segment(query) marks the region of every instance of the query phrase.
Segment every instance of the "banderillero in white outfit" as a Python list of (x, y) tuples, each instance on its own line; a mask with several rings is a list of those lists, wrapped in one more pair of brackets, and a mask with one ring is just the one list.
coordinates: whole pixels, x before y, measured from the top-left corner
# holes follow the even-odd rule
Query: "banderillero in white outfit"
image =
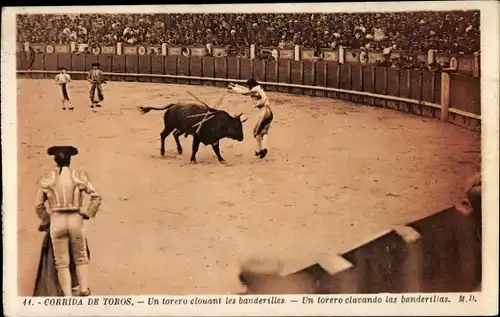
[(258, 119), (254, 127), (253, 134), (257, 141), (257, 148), (256, 155), (263, 157), (267, 154), (268, 137), (269, 131), (273, 118), (273, 114), (269, 105), (269, 100), (266, 94), (260, 85), (255, 86), (251, 89), (240, 85), (234, 84), (230, 84), (229, 89), (234, 92), (244, 95), (250, 95), (255, 101), (254, 106), (259, 109), (259, 114)]

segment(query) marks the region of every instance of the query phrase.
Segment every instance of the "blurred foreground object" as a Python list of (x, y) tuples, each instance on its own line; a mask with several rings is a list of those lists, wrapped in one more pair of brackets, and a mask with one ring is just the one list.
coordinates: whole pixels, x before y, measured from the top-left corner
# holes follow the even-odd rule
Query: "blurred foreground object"
[(240, 282), (246, 286), (247, 290), (246, 294), (314, 294), (317, 290), (317, 280), (312, 276), (306, 272), (300, 272), (283, 276), (283, 264), (276, 260), (253, 259), (245, 262), (243, 265), (239, 276)]
[(481, 173), (477, 172), (466, 181), (465, 186), (465, 191), (464, 198), (456, 205), (456, 209), (465, 215), (474, 217), (479, 228), (481, 227), (482, 217), (482, 190)]

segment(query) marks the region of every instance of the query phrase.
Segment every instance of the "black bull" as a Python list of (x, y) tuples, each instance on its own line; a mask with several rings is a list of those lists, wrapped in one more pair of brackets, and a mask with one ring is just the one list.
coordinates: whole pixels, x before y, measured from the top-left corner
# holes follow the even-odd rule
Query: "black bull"
[[(193, 135), (192, 153), (190, 161), (196, 164), (196, 154), (199, 148), (199, 144), (211, 145), (220, 163), (225, 163), (224, 159), (221, 155), (218, 141), (224, 138), (229, 138), (240, 142), (244, 140), (242, 123), (246, 121), (241, 119), (241, 114), (234, 116), (229, 115), (226, 111), (216, 109), (201, 105), (190, 103), (174, 103), (160, 108), (144, 106), (139, 107), (140, 111), (144, 114), (152, 110), (166, 110), (163, 117), (164, 123), (164, 129), (161, 133), (161, 155), (165, 155), (165, 140), (171, 132), (175, 130), (174, 136), (177, 146), (178, 153), (182, 155), (182, 147), (179, 140), (180, 135)], [(206, 121), (202, 123), (198, 134), (196, 124), (203, 120), (204, 116), (208, 111), (209, 113)]]

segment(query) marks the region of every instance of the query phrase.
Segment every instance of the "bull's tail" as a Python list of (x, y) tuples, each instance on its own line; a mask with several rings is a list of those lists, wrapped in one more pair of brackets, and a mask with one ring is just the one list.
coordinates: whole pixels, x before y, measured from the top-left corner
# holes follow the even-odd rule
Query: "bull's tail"
[(156, 110), (159, 111), (163, 110), (167, 110), (176, 104), (169, 104), (169, 105), (162, 107), (156, 107), (144, 106), (140, 106), (138, 107), (141, 113), (144, 114), (145, 114), (152, 110)]

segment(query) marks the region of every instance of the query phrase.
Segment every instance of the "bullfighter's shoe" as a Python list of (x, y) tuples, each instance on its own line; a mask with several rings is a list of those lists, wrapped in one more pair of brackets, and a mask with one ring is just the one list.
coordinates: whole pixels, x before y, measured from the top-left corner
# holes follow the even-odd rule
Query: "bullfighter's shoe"
[(62, 110), (66, 110), (66, 107), (62, 107)]
[(261, 155), (262, 151), (262, 150), (258, 151), (255, 151), (255, 156), (259, 157)]
[(259, 158), (260, 156), (260, 160), (261, 159), (265, 158), (268, 152), (268, 150), (266, 149), (262, 149), (264, 150), (261, 150), (260, 154)]
[(69, 107), (68, 109), (70, 110), (74, 110), (74, 107)]
[(85, 290), (87, 291), (81, 292), (80, 292), (79, 296), (84, 297), (90, 296), (91, 294), (91, 290), (89, 289)]
[(100, 104), (96, 104), (95, 107), (101, 107), (101, 105)]

